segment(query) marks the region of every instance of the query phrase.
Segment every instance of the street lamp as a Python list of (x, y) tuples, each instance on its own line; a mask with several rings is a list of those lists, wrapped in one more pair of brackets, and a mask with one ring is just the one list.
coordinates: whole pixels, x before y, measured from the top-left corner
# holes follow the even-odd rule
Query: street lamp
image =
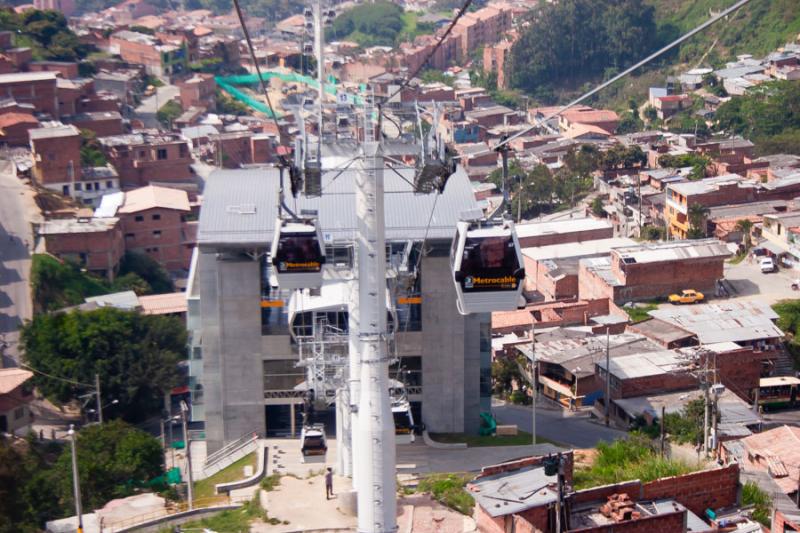
[(180, 404), (182, 424), (183, 432), (184, 446), (186, 458), (187, 477), (188, 487), (188, 500), (189, 510), (193, 510), (193, 483), (190, 445), (188, 437), (188, 420), (187, 420), (189, 409), (187, 403), (181, 400)]
[(85, 410), (89, 413), (98, 413), (98, 422), (102, 424), (103, 422), (103, 410), (113, 405), (119, 404), (119, 399), (115, 399), (105, 405), (101, 405), (100, 410), (90, 408), (90, 409)]
[(76, 446), (76, 433), (72, 424), (71, 424), (67, 435), (70, 437), (71, 449), (72, 470), (74, 495), (76, 514), (78, 518), (78, 526), (77, 533), (83, 533), (82, 510), (80, 489), (78, 472)]

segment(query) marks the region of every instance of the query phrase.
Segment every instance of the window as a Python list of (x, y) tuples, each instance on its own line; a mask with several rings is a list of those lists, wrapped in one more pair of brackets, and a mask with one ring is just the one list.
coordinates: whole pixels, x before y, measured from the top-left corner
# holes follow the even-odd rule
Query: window
[(109, 180), (110, 181), (106, 181), (106, 188), (108, 189), (113, 188), (113, 182)]
[[(92, 183), (86, 183), (86, 191), (91, 191), (92, 189)], [(76, 190), (78, 190), (77, 188), (78, 184), (74, 184), (76, 185)]]
[(269, 360), (263, 361), (264, 385), (264, 391), (277, 390), (294, 390), (295, 386), (301, 384), (305, 379), (305, 370), (301, 367), (296, 367), (296, 360), (292, 359), (282, 359), (280, 360)]
[(146, 153), (145, 150), (140, 150), (139, 153), (139, 157), (141, 158), (145, 158)]
[(66, 196), (68, 196), (70, 193), (70, 189), (68, 185), (64, 185), (63, 187), (62, 185), (62, 194)]
[(144, 217), (141, 215), (136, 215), (135, 217), (135, 221), (138, 222), (140, 222), (144, 220)]
[(167, 158), (167, 149), (163, 148), (161, 148), (157, 150), (157, 159), (160, 160), (166, 160)]
[(160, 238), (161, 236), (161, 231), (159, 230), (154, 230), (152, 233), (153, 237), (156, 238)]
[(325, 246), (326, 264), (331, 264), (338, 269), (347, 269), (352, 268), (353, 262), (353, 249), (351, 246), (337, 245), (330, 246)]
[(24, 407), (20, 407), (14, 410), (14, 420), (18, 420), (24, 417), (25, 415), (25, 409)]
[(80, 183), (74, 183), (75, 191), (81, 191), (82, 189), (82, 184)]
[(161, 218), (160, 214), (153, 214), (152, 216), (152, 220), (160, 220)]
[(125, 236), (126, 239), (131, 239), (135, 238), (135, 234), (133, 233), (126, 233)]

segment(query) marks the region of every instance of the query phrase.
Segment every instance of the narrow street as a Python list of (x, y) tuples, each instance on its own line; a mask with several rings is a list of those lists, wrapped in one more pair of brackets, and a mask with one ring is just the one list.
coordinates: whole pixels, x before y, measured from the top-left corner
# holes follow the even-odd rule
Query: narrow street
[(155, 94), (142, 100), (140, 105), (135, 110), (135, 116), (141, 120), (146, 128), (156, 128), (159, 126), (156, 114), (159, 108), (169, 101), (176, 97), (179, 93), (178, 87), (171, 85), (166, 85), (157, 88)]
[(30, 258), (29, 247), (33, 242), (31, 223), (34, 218), (38, 216), (38, 210), (33, 199), (33, 192), (13, 174), (11, 164), (6, 161), (0, 161), (0, 333), (8, 345), (5, 353), (6, 359), (2, 366), (16, 365), (15, 361), (18, 356), (17, 344), (19, 327), (24, 320), (32, 317), (32, 306), (29, 285)]
[[(627, 435), (626, 432), (611, 428), (589, 421), (589, 414), (579, 413), (572, 413), (537, 402), (536, 420), (537, 424), (537, 436), (577, 448), (591, 448), (603, 441), (609, 442)], [(492, 412), (499, 424), (516, 424), (522, 431), (531, 432), (532, 426), (532, 412), (531, 407), (497, 403), (492, 406)]]

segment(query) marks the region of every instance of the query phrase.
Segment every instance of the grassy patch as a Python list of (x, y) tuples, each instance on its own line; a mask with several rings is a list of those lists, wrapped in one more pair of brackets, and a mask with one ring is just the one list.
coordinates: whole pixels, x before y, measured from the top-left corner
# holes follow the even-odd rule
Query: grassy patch
[(267, 492), (275, 490), (280, 485), (280, 481), (281, 477), (279, 474), (272, 474), (262, 479), (261, 484), (261, 488)]
[(603, 485), (638, 479), (645, 483), (659, 478), (684, 474), (697, 470), (690, 465), (681, 461), (666, 459), (661, 457), (654, 448), (649, 439), (641, 435), (633, 435), (626, 439), (620, 439), (610, 443), (599, 443), (597, 447), (598, 453), (591, 467), (576, 469), (574, 473), (574, 485), (577, 490)]
[[(181, 526), (182, 531), (205, 530), (210, 530), (222, 533), (250, 533), (250, 523), (255, 520), (261, 520), (274, 525), (281, 523), (277, 519), (269, 518), (266, 512), (261, 505), (258, 495), (251, 500), (245, 503), (241, 508), (232, 510), (227, 510), (206, 518), (196, 521), (189, 522)], [(171, 527), (159, 529), (159, 533), (170, 533), (173, 531)]]
[(417, 492), (428, 492), (438, 501), (444, 505), (465, 515), (471, 515), (474, 504), (474, 499), (464, 488), (465, 484), (473, 477), (468, 474), (462, 474), (452, 473), (450, 474), (434, 474), (422, 479), (417, 486)]
[(771, 513), (772, 501), (769, 495), (765, 492), (757, 485), (750, 480), (743, 485), (741, 499), (742, 506), (754, 505), (754, 509), (752, 518), (768, 528), (772, 525), (770, 519)]
[(632, 306), (624, 308), (633, 323), (641, 322), (650, 318), (649, 312), (657, 309), (658, 305), (655, 301), (642, 304), (635, 304)]
[(735, 265), (740, 263), (747, 257), (747, 253), (738, 253), (726, 262), (730, 264)]
[[(532, 441), (531, 434), (520, 430), (516, 436), (489, 436), (469, 435), (461, 433), (433, 433), (429, 435), (433, 440), (442, 443), (466, 443), (468, 447), (507, 446), (513, 446), (530, 445)], [(552, 443), (554, 442), (537, 436), (536, 444), (547, 443)]]
[(256, 468), (257, 454), (253, 452), (213, 475), (205, 479), (198, 481), (194, 484), (194, 497), (199, 500), (204, 499), (209, 499), (217, 496), (215, 492), (215, 485), (228, 482), (236, 481), (244, 478), (243, 471), (244, 467), (249, 465)]

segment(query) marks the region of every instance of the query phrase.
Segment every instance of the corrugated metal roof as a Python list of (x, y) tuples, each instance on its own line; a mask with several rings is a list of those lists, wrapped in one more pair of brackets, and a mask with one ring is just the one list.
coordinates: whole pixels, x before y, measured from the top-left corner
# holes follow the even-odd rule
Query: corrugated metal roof
[[(265, 167), (258, 169), (220, 170), (213, 172), (207, 181), (200, 215), (198, 242), (200, 246), (232, 245), (263, 246), (271, 243), (277, 212), (279, 178), (278, 169)], [(477, 208), (470, 181), (460, 166), (457, 173), (451, 177), (444, 192), (437, 200), (435, 194), (421, 195), (412, 193), (413, 171), (404, 169), (397, 170), (401, 177), (392, 170), (384, 170), (386, 240), (424, 239), (429, 218), (431, 219), (428, 239), (451, 239), (462, 212)], [(355, 210), (355, 191), (356, 171), (352, 168), (341, 173), (330, 171), (323, 175), (323, 195), (319, 198), (288, 198), (287, 203), (293, 210), (317, 210), (325, 242), (351, 242), (358, 226)], [(431, 216), (435, 201), (435, 212)]]
[(507, 474), (501, 474), (477, 480), (470, 483), (470, 492), (482, 508), (492, 517), (503, 516), (521, 512), (530, 508), (550, 504), (556, 501), (558, 496), (555, 489), (557, 481), (557, 476), (546, 476), (543, 467), (539, 466)]

